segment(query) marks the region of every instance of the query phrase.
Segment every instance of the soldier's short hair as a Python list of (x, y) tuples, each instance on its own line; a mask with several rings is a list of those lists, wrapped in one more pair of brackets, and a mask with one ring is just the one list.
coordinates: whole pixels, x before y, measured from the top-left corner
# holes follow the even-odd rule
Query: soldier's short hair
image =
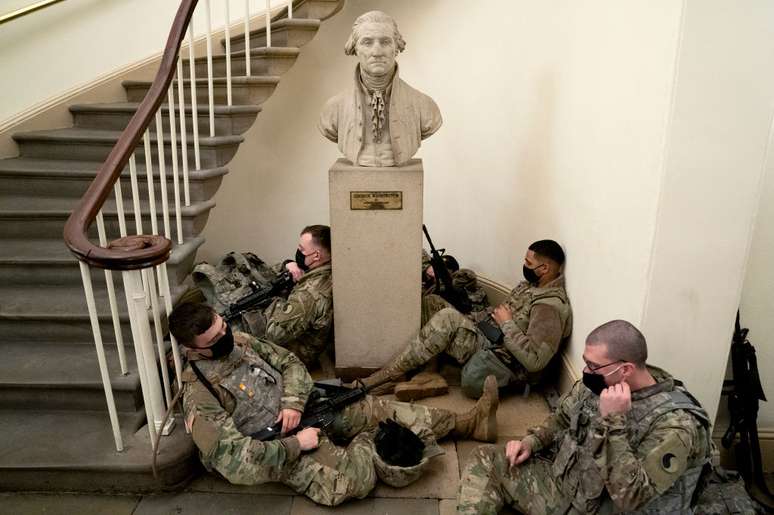
[(170, 333), (176, 338), (178, 342), (186, 346), (191, 346), (195, 337), (204, 333), (212, 326), (215, 312), (210, 306), (200, 303), (184, 303), (175, 307), (170, 314), (168, 320)]
[(565, 254), (560, 245), (554, 240), (545, 239), (536, 241), (529, 246), (529, 250), (531, 250), (536, 254), (544, 258), (550, 259), (559, 265), (563, 265), (565, 260)]
[(357, 42), (360, 36), (359, 31), (361, 25), (368, 22), (390, 24), (393, 28), (393, 38), (398, 52), (402, 52), (405, 49), (406, 43), (398, 29), (397, 23), (392, 17), (381, 11), (374, 10), (366, 13), (358, 17), (353, 24), (351, 33), (344, 47), (345, 55), (355, 55)]
[(331, 252), (331, 236), (330, 227), (326, 225), (311, 225), (306, 227), (302, 230), (301, 235), (310, 234), (311, 237), (314, 244), (324, 249), (329, 253)]
[(634, 363), (639, 369), (644, 367), (648, 356), (646, 340), (643, 334), (632, 324), (624, 320), (612, 320), (594, 329), (586, 338), (586, 345), (606, 344), (608, 357), (614, 361), (624, 361)]

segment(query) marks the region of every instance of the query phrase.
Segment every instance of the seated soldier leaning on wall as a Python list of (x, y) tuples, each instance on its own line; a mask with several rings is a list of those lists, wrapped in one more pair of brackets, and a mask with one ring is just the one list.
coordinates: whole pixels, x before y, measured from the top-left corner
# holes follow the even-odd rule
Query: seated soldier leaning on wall
[[(208, 302), (217, 308), (222, 306), (227, 308), (229, 303), (250, 292), (247, 285), (251, 279), (266, 284), (284, 269), (292, 276), (293, 286), (286, 298), (281, 296), (274, 298), (268, 306), (244, 313), (236, 326), (258, 337), (264, 337), (276, 344), (291, 350), (309, 367), (313, 366), (331, 341), (333, 312), (331, 262), (331, 242), (330, 227), (323, 225), (312, 225), (302, 229), (294, 260), (288, 260), (270, 269), (256, 258), (259, 264), (256, 268), (250, 260), (240, 261), (233, 269), (257, 268), (257, 270), (238, 270), (234, 273), (224, 274), (220, 268), (203, 262), (194, 269), (194, 279), (204, 292)], [(227, 259), (243, 259), (242, 255), (228, 254)]]
[(506, 503), (528, 514), (567, 513), (692, 513), (691, 500), (703, 467), (710, 458), (710, 436), (708, 416), (695, 399), (664, 370), (646, 365), (647, 349), (645, 337), (627, 321), (615, 320), (596, 328), (585, 340), (583, 377), (560, 400), (557, 410), (540, 425), (529, 430), (525, 439), (509, 441), (504, 450), (489, 446), (478, 447), (463, 473), (459, 488), (457, 514), (496, 514)]
[[(334, 506), (348, 499), (365, 497), (373, 488), (381, 468), (374, 469), (373, 433), (379, 422), (391, 418), (418, 434), (425, 433), (435, 440), (448, 435), (493, 442), (496, 438), (497, 385), (493, 377), (488, 379), (485, 394), (469, 412), (458, 415), (447, 410), (384, 400), (369, 396), (342, 409), (320, 437), (318, 428), (304, 428), (294, 435), (271, 441), (259, 441), (248, 436), (280, 421), (283, 433), (297, 429), (313, 386), (311, 378), (301, 361), (286, 349), (244, 333), (233, 333), (221, 317), (206, 304), (188, 304), (178, 305), (169, 316), (169, 330), (185, 348), (189, 363), (183, 373), (183, 405), (186, 423), (199, 450), (201, 461), (208, 470), (215, 470), (233, 484), (255, 484), (278, 481), (318, 503)], [(352, 440), (346, 448), (334, 446), (328, 438)]]
[[(571, 333), (572, 317), (561, 268), (564, 262), (564, 253), (558, 243), (552, 240), (541, 240), (532, 244), (527, 251), (522, 269), (525, 280), (511, 291), (506, 302), (492, 310), (481, 312), (474, 316), (478, 324), (449, 306), (434, 313), (402, 352), (384, 367), (361, 381), (368, 386), (387, 379), (397, 380), (405, 373), (423, 365), (439, 354), (444, 353), (453, 357), (462, 365), (462, 391), (473, 399), (481, 395), (484, 378), (494, 374), (500, 387), (513, 383), (531, 383), (536, 381), (559, 349), (561, 342)], [(428, 388), (424, 376), (417, 381), (405, 383), (395, 390), (402, 400), (411, 400), (437, 394), (437, 389)], [(388, 386), (377, 389), (380, 394), (390, 390)]]

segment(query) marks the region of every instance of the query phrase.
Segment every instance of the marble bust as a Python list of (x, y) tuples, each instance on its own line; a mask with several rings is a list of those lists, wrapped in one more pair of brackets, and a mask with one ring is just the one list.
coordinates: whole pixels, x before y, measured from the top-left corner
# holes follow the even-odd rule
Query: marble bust
[(359, 62), (355, 69), (352, 87), (329, 100), (324, 107), (319, 120), (319, 129), (326, 138), (337, 143), (341, 153), (355, 165), (370, 167), (401, 166), (414, 156), (423, 140), (436, 132), (442, 123), (440, 111), (434, 101), (428, 96), (411, 87), (399, 77), (396, 59), (398, 53), (403, 51), (406, 45), (394, 19), (381, 11), (370, 11), (355, 19), (351, 34), (344, 48), (346, 55), (356, 55)]

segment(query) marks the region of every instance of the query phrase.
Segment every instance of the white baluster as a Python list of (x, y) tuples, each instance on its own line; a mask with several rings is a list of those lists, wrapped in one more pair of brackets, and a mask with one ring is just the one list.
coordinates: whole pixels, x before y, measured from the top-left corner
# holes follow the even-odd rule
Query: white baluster
[(230, 0), (225, 0), (224, 4), (225, 6), (225, 42), (226, 64), (227, 97), (227, 103), (230, 107), (232, 105), (231, 60), (230, 29)]
[(188, 157), (185, 108), (184, 87), (182, 61), (183, 60), (179, 58), (177, 62), (178, 91), (179, 107), (181, 150), (182, 166), (183, 170), (184, 200), (186, 206), (190, 206), (189, 172)]
[(141, 214), (140, 199), (137, 174), (135, 154), (132, 154), (129, 161), (130, 176), (135, 223), (136, 234), (140, 235), (143, 234)]
[[(189, 24), (189, 61), (190, 81), (192, 116), (192, 135), (194, 144), (195, 170), (201, 170), (200, 149), (198, 123), (198, 118), (196, 86), (195, 58), (194, 53), (194, 43), (193, 24)], [(191, 205), (187, 200), (186, 205)]]
[(139, 317), (144, 317), (147, 324), (147, 317), (145, 307), (145, 292), (140, 272), (136, 270), (122, 272), (126, 300), (135, 352), (135, 357), (141, 385), (141, 389), (150, 439), (152, 447), (155, 451), (155, 444), (157, 431), (156, 427), (151, 389), (145, 363)]
[[(172, 302), (168, 277), (167, 267), (166, 262), (158, 266), (157, 269), (160, 293), (159, 294), (164, 301), (165, 310), (168, 318), (172, 310)], [(180, 354), (178, 344), (174, 336), (170, 332), (170, 337), (177, 380), (178, 387), (182, 389), (181, 373), (182, 375), (182, 363)]]
[(165, 158), (164, 135), (162, 115), (160, 107), (155, 116), (157, 135), (157, 147), (158, 155), (160, 192), (162, 207), (162, 217), (164, 228), (164, 236), (168, 239), (172, 240), (171, 233), (168, 200)]
[[(105, 278), (109, 299), (109, 303), (113, 325), (115, 338), (119, 360), (122, 375), (127, 375), (128, 371), (120, 319), (117, 304), (114, 284), (111, 270), (104, 269)], [(102, 211), (97, 214), (97, 220), (98, 234), (101, 247), (107, 247), (106, 233)]]
[(288, 19), (292, 19), (293, 17), (293, 0), (288, 0)]
[(207, 31), (206, 36), (207, 63), (208, 73), (208, 90), (209, 112), (209, 121), (210, 137), (215, 137), (214, 118), (214, 96), (213, 75), (212, 54), (211, 21), (210, 2), (209, 0), (205, 0), (206, 22)]
[(245, 0), (245, 10), (244, 25), (245, 47), (246, 69), (246, 76), (251, 76), (250, 37), (250, 26), (249, 22), (250, 18), (250, 0)]
[(157, 350), (162, 376), (163, 388), (167, 407), (171, 405), (171, 393), (166, 360), (166, 354), (164, 346), (164, 341), (161, 326), (161, 313), (155, 277), (153, 269), (147, 269), (148, 282), (150, 286), (151, 296), (152, 312), (154, 327), (154, 332)]
[(94, 339), (102, 381), (115, 443), (116, 449), (119, 452), (123, 451), (123, 443), (114, 399), (101, 335), (89, 268), (84, 262), (79, 261), (80, 268)]
[(115, 182), (114, 187), (114, 192), (116, 200), (116, 204), (119, 226), (119, 232), (121, 237), (125, 237), (127, 233), (125, 214), (123, 200), (121, 184), (121, 178), (119, 175), (119, 179)]
[(169, 114), (170, 140), (172, 162), (173, 178), (173, 187), (175, 208), (175, 212), (177, 239), (178, 244), (183, 244), (181, 205), (179, 182), (177, 144), (177, 131), (175, 115), (174, 87), (170, 87), (168, 91)]
[(155, 190), (153, 174), (153, 170), (150, 139), (148, 130), (145, 131), (144, 138), (144, 148), (146, 164), (146, 174), (148, 189), (150, 218), (151, 224), (151, 234), (159, 234), (158, 229), (158, 225), (156, 215)]
[(271, 47), (271, 0), (266, 0), (265, 22), (266, 26), (266, 48)]

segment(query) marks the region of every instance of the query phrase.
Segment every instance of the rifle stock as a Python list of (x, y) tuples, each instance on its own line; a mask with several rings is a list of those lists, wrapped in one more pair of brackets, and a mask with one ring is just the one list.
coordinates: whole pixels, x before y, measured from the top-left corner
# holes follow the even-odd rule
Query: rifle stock
[(248, 310), (265, 307), (272, 299), (272, 298), (285, 289), (293, 285), (292, 277), (289, 272), (285, 271), (267, 285), (258, 285), (254, 280), (250, 285), (253, 290), (251, 293), (239, 299), (227, 308), (221, 316), (228, 322), (232, 321)]

